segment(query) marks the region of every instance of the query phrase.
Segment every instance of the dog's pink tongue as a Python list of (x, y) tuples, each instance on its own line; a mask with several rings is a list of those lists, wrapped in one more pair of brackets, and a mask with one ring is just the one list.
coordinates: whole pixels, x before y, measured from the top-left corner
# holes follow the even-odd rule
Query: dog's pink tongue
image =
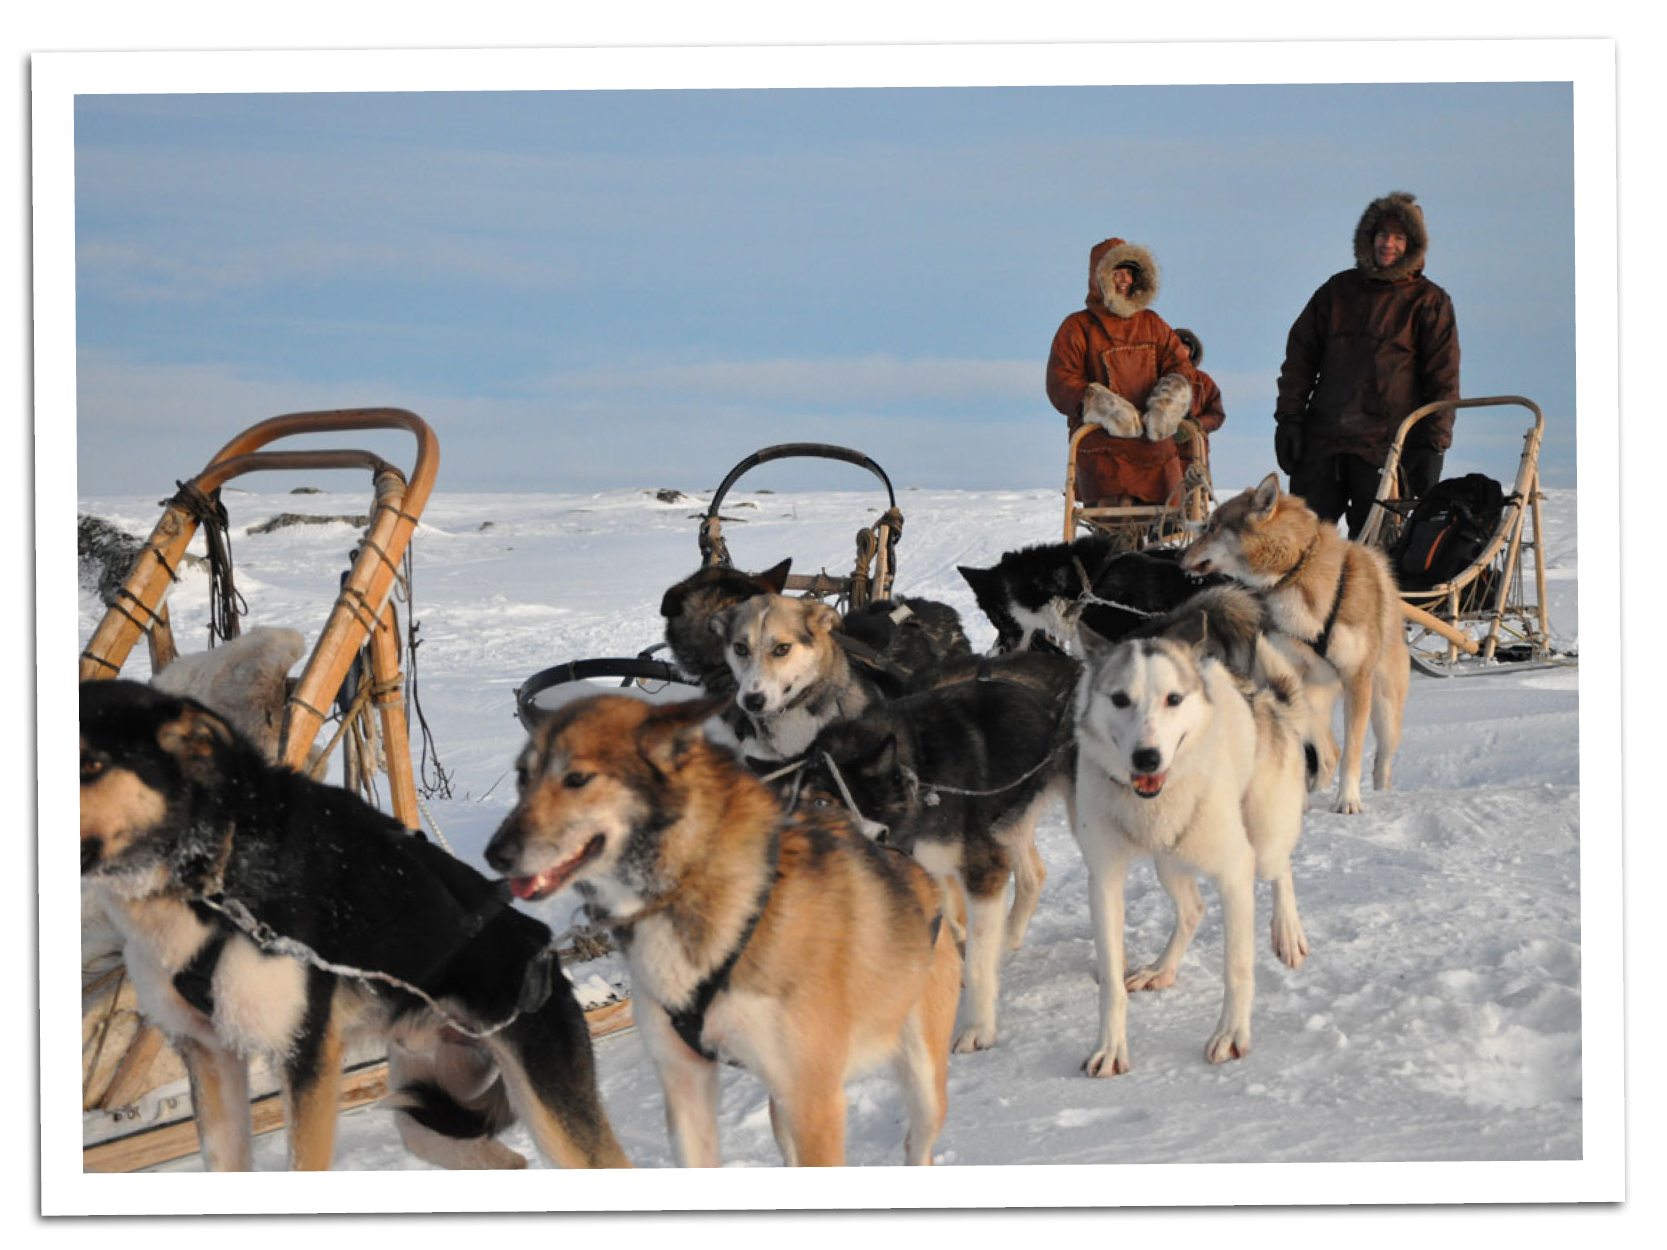
[(539, 892), (541, 877), (513, 877), (508, 879), (509, 888), (514, 896), (523, 900), (528, 900), (532, 898)]
[(1154, 795), (1162, 789), (1166, 774), (1137, 774), (1132, 777), (1132, 784), (1139, 793), (1146, 795)]

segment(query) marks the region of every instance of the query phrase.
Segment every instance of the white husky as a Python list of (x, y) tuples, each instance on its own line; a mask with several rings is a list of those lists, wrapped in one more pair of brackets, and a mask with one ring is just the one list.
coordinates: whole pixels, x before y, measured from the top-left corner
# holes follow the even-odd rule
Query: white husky
[[(1225, 934), (1225, 995), (1221, 1015), (1204, 1053), (1211, 1064), (1242, 1057), (1250, 1051), (1254, 950), (1254, 879), (1273, 881), (1272, 949), (1285, 964), (1297, 968), (1309, 950), (1295, 902), (1289, 857), (1299, 837), (1305, 794), (1302, 730), (1307, 717), (1301, 680), (1272, 645), (1258, 637), (1256, 659), (1269, 680), (1259, 687), (1242, 683), (1193, 640), (1168, 637), (1108, 644), (1084, 630), (1088, 659), (1077, 695), (1077, 822), (1074, 828), (1090, 877), (1090, 908), (1095, 928), (1100, 1011), (1100, 1039), (1084, 1068), (1093, 1077), (1128, 1072), (1127, 992), (1169, 987), (1204, 910), (1195, 875), (1200, 870), (1214, 879), (1222, 899)], [(1158, 961), (1129, 972), (1124, 953), (1124, 879), (1132, 858), (1153, 856), (1159, 879), (1176, 906), (1175, 928)]]

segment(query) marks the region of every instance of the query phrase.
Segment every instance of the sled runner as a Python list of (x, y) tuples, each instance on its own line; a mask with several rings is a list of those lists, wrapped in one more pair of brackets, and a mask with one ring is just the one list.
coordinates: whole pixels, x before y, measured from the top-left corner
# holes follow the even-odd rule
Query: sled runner
[(1190, 541), (1189, 523), (1204, 520), (1216, 503), (1209, 469), (1207, 441), (1195, 422), (1186, 419), (1181, 425), (1191, 428), (1191, 444), (1196, 450), (1195, 458), (1188, 463), (1182, 480), (1165, 503), (1088, 506), (1077, 498), (1078, 454), (1082, 441), (1099, 426), (1084, 423), (1069, 439), (1065, 486), (1064, 542), (1072, 542), (1081, 530), (1108, 534), (1121, 550), (1136, 551), (1153, 546), (1165, 546)]
[[(1544, 415), (1532, 400), (1516, 396), (1438, 401), (1414, 410), (1401, 423), (1382, 470), (1377, 495), (1360, 539), (1385, 546), (1399, 585), (1408, 642), (1414, 665), (1427, 675), (1442, 677), (1486, 671), (1499, 661), (1567, 665), (1574, 657), (1554, 650), (1550, 637), (1537, 463), (1544, 432)], [(1503, 406), (1520, 406), (1533, 415), (1510, 491), (1480, 473), (1439, 482), (1422, 501), (1401, 501), (1398, 471), (1407, 434), (1421, 421), (1447, 410)], [(1531, 580), (1524, 572), (1525, 553), (1531, 561)]]

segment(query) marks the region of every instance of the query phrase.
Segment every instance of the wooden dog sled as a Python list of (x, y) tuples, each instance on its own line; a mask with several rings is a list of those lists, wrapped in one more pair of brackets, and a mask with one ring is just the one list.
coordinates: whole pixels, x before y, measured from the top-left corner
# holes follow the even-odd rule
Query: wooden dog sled
[[(1412, 412), (1401, 422), (1381, 473), (1377, 496), (1360, 538), (1394, 550), (1414, 515), (1414, 504), (1399, 500), (1398, 471), (1407, 435), (1418, 423), (1442, 412), (1464, 408), (1521, 407), (1531, 415), (1516, 473), (1497, 520), (1477, 553), (1460, 569), (1430, 586), (1402, 586), (1401, 607), (1414, 666), (1427, 675), (1441, 677), (1489, 671), (1501, 660), (1544, 665), (1569, 665), (1574, 659), (1553, 649), (1547, 602), (1538, 460), (1544, 433), (1545, 417), (1535, 402), (1516, 395), (1432, 402)], [(1524, 558), (1530, 561), (1531, 577), (1524, 573)]]
[[(394, 589), (438, 470), (439, 448), (433, 431), (417, 414), (392, 407), (289, 414), (258, 423), (231, 440), (165, 504), (164, 512), (79, 660), (82, 681), (118, 677), (141, 636), (146, 639), (153, 673), (164, 670), (178, 655), (166, 600), (190, 542), (199, 530), (227, 524), (219, 492), (231, 480), (260, 471), (369, 470), (374, 497), (368, 523), (325, 625), (284, 705), (278, 751), (280, 762), (319, 774), (323, 766), (314, 749), (356, 659), (363, 656), (364, 677), (322, 754), (326, 762), (354, 721), (377, 717), (392, 814), (410, 827), (420, 827), (421, 817), (411, 757)], [(197, 1143), (183, 1068), (158, 1031), (139, 1018), (134, 994), (118, 953), (87, 960), (85, 950), (82, 981), (84, 1170), (132, 1171), (197, 1152)], [(296, 436), (387, 429), (408, 431), (417, 442), (409, 472), (364, 450), (267, 450), (270, 444)], [(386, 1061), (375, 1052), (349, 1055), (340, 1106), (345, 1109), (375, 1101), (386, 1093)], [(274, 1078), (257, 1063), (251, 1070), (252, 1116), (257, 1134), (283, 1127), (283, 1116)], [(612, 1004), (588, 1015), (593, 1036), (627, 1026), (628, 1004)], [(364, 768), (346, 767), (349, 784), (358, 779), (374, 801)], [(235, 612), (219, 624), (231, 635), (239, 632)]]

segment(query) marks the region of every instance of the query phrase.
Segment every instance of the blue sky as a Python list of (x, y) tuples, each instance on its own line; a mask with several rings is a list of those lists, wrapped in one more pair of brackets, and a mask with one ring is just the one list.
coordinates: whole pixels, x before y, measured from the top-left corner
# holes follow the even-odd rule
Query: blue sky
[[(1466, 395), (1525, 394), (1542, 404), (1550, 427), (1541, 469), (1549, 486), (1575, 485), (1573, 91), (1555, 83), (78, 96), (75, 114), (78, 490), (84, 494), (167, 491), (242, 427), (282, 411), (367, 405), (410, 407), (439, 432), (442, 490), (712, 488), (730, 465), (761, 445), (803, 439), (864, 449), (902, 486), (1032, 487), (1063, 481), (1064, 424), (1041, 390), (1053, 330), (1084, 299), (1089, 246), (1114, 233), (1152, 248), (1164, 272), (1156, 310), (1199, 334), (1229, 417), (1213, 444), (1218, 485), (1247, 485), (1272, 468), (1270, 411), (1287, 329), (1315, 286), (1351, 263), (1350, 234), (1366, 202), (1393, 189), (1417, 193), (1433, 236), (1427, 271), (1456, 301)], [(1513, 474), (1524, 419), (1499, 410), (1461, 416), (1449, 470)], [(861, 471), (828, 465), (769, 483), (868, 487)]]

